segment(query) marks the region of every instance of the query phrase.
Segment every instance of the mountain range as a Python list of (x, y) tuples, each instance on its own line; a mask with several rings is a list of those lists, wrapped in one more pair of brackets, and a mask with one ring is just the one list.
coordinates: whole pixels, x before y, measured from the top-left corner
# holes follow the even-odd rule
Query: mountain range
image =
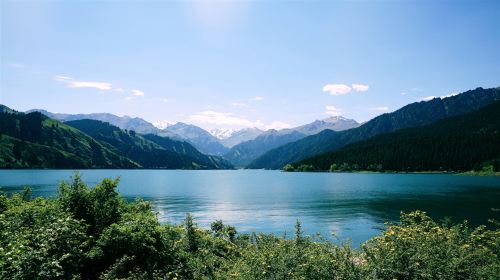
[(50, 118), (40, 112), (20, 113), (2, 105), (0, 112), (0, 168), (155, 168), (178, 169), (230, 169), (233, 165), (221, 158), (202, 154), (189, 143), (175, 140), (151, 134), (143, 135), (137, 133), (133, 130), (123, 130), (107, 122), (87, 119), (68, 121), (64, 123)]
[(238, 167), (245, 167), (260, 156), (264, 154), (268, 151), (281, 146), (301, 139), (307, 136), (315, 134), (322, 131), (341, 131), (347, 129), (358, 127), (360, 125), (355, 120), (349, 119), (339, 116), (335, 116), (322, 120), (317, 120), (309, 124), (287, 129), (279, 130), (268, 130), (252, 140), (246, 141), (232, 147), (230, 151), (223, 156)]
[(377, 136), (358, 142), (350, 144), (336, 151), (322, 154), (306, 159), (294, 164), (293, 168), (298, 169), (341, 171), (361, 170), (382, 171), (403, 171), (407, 172), (424, 171), (462, 171), (491, 169), (500, 170), (500, 100), (492, 104), (470, 113), (443, 119), (432, 124), (398, 130)]
[(420, 126), (430, 124), (445, 118), (456, 116), (472, 112), (493, 103), (497, 100), (500, 100), (500, 88), (492, 88), (488, 89), (479, 88), (456, 95), (443, 98), (435, 98), (431, 100), (418, 102), (407, 105), (391, 113), (387, 113), (379, 116), (356, 128), (351, 129), (338, 132), (330, 130), (325, 130), (321, 132), (287, 144), (278, 147), (267, 152), (253, 161), (246, 167), (251, 168), (281, 169), (285, 164), (296, 162), (320, 154), (334, 151), (348, 144), (364, 140), (377, 135), (394, 131), (400, 129)]
[[(212, 155), (224, 156), (230, 160), (235, 162), (240, 166), (244, 166), (260, 155), (271, 149), (279, 146), (319, 132), (325, 129), (340, 130), (351, 128), (359, 125), (356, 121), (347, 119), (342, 117), (333, 117), (322, 120), (317, 120), (311, 123), (294, 128), (281, 130), (278, 132), (274, 130), (268, 130), (262, 138), (256, 139), (265, 132), (257, 128), (246, 128), (238, 130), (224, 129), (215, 129), (207, 131), (195, 125), (179, 122), (174, 124), (166, 123), (157, 124), (157, 126), (141, 118), (125, 116), (120, 117), (109, 113), (73, 114), (52, 113), (42, 109), (34, 109), (26, 112), (40, 112), (49, 117), (63, 122), (86, 119), (96, 120), (106, 122), (125, 130), (131, 130), (141, 134), (154, 134), (182, 141), (186, 141), (193, 145), (196, 149), (205, 154)], [(245, 144), (239, 147), (235, 148), (234, 147), (244, 142), (255, 140), (257, 141)]]
[[(216, 129), (207, 131), (195, 125), (183, 123), (167, 124), (160, 128), (140, 118), (121, 117), (106, 113), (90, 114), (59, 114), (37, 109), (22, 113), (0, 105), (0, 168), (148, 168), (203, 169), (254, 168), (280, 169), (289, 164), (292, 169), (302, 167), (313, 170), (326, 170), (332, 168), (391, 170), (443, 170), (477, 168), (491, 158), (494, 163), (498, 161), (493, 147), (487, 149), (466, 147), (462, 140), (466, 140), (470, 143), (484, 143), (484, 147), (489, 147), (491, 139), (498, 140), (493, 120), (497, 107), (489, 107), (500, 99), (500, 88), (477, 88), (460, 94), (412, 103), (390, 113), (383, 114), (363, 124), (340, 116), (331, 117), (293, 128), (263, 131), (257, 128), (250, 128), (239, 130)], [(477, 150), (478, 158), (468, 155), (468, 165), (458, 165), (463, 153), (454, 155), (455, 159), (448, 159), (448, 166), (442, 162), (424, 162), (423, 158), (411, 153), (420, 153), (429, 159), (434, 155), (447, 159), (443, 153), (454, 154), (446, 146), (446, 141), (457, 149), (464, 147), (465, 151)], [(467, 124), (461, 140), (458, 123)], [(414, 160), (414, 164), (398, 158), (398, 154)], [(481, 118), (485, 120), (483, 126), (478, 122)], [(428, 151), (422, 143), (428, 143)], [(483, 109), (488, 113), (479, 114)], [(473, 114), (477, 111), (479, 117)], [(480, 140), (474, 142), (474, 137)]]

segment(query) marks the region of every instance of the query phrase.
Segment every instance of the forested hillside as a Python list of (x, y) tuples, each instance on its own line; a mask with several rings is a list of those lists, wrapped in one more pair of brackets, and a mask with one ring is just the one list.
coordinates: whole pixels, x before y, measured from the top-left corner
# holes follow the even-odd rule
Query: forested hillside
[(367, 140), (348, 145), (337, 151), (316, 156), (293, 164), (293, 168), (312, 170), (346, 171), (355, 170), (392, 171), (463, 171), (489, 169), (500, 172), (500, 100), (473, 113), (445, 119), (430, 125), (399, 130), (394, 132), (376, 136)]
[[(118, 150), (127, 157), (132, 159), (145, 168), (189, 169), (214, 169), (219, 168), (223, 165), (212, 160), (207, 156), (200, 153), (188, 143), (175, 141), (170, 139), (161, 141), (157, 138), (149, 136), (150, 139), (154, 139), (162, 144), (158, 144), (136, 133), (132, 130), (126, 131), (107, 123), (95, 120), (79, 120), (71, 121), (64, 123), (84, 132), (99, 141), (109, 144)], [(230, 169), (230, 165), (224, 167)]]
[(356, 128), (344, 131), (336, 132), (326, 130), (320, 133), (279, 147), (269, 151), (258, 158), (248, 165), (249, 168), (260, 168), (279, 169), (288, 163), (296, 162), (309, 157), (336, 150), (348, 144), (364, 140), (377, 135), (394, 131), (400, 129), (425, 125), (430, 124), (445, 118), (465, 114), (477, 110), (482, 107), (486, 106), (500, 99), (500, 88), (492, 88), (488, 89), (478, 88), (458, 95), (445, 98), (436, 98), (432, 100), (419, 102), (410, 104), (394, 112), (381, 115)]
[(47, 117), (38, 112), (26, 114), (17, 112), (3, 107), (0, 117), (0, 168), (137, 168), (138, 164), (123, 156), (117, 150), (110, 146), (102, 144), (76, 129)]
[(189, 143), (153, 135), (143, 136), (132, 130), (123, 130), (108, 123), (95, 120), (83, 120), (71, 121), (66, 124), (50, 118), (38, 112), (24, 113), (15, 111), (3, 105), (0, 105), (0, 168), (155, 168), (178, 169), (223, 169), (232, 168), (231, 164), (219, 157), (205, 155), (199, 152)]

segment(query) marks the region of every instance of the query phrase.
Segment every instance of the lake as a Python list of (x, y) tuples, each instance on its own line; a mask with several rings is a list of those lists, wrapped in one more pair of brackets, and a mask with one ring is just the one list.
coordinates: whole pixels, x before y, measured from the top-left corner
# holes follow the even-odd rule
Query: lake
[[(401, 211), (424, 210), (437, 220), (448, 216), (457, 222), (467, 218), (472, 225), (485, 224), (489, 218), (500, 219), (500, 212), (491, 211), (492, 208), (500, 208), (500, 177), (474, 177), (443, 174), (368, 174), (346, 173), (290, 173), (275, 171), (251, 170), (197, 171), (171, 170), (82, 170), (83, 180), (92, 185), (107, 177), (121, 177), (119, 192), (128, 199), (139, 197), (152, 201), (161, 222), (181, 223), (187, 212), (191, 212), (200, 226), (207, 227), (218, 218), (234, 226), (241, 232), (259, 231), (280, 234), (292, 234), (296, 219), (300, 219), (307, 234), (319, 233), (333, 240), (351, 239), (356, 246), (380, 232), (386, 222), (396, 222)], [(74, 172), (70, 170), (0, 170), (0, 186), (8, 193), (19, 191), (25, 186), (30, 186), (35, 196), (55, 196), (59, 180), (67, 180)]]

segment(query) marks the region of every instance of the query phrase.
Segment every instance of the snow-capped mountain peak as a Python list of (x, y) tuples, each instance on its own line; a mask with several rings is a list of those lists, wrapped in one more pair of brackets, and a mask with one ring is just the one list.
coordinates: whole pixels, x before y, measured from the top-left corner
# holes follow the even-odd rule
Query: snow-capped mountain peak
[(153, 124), (156, 128), (160, 129), (164, 129), (173, 124), (173, 123), (166, 120), (161, 120), (159, 121), (153, 123)]
[(232, 129), (214, 128), (215, 129), (210, 129), (209, 132), (211, 134), (215, 137), (222, 140), (222, 139), (226, 139), (232, 136), (236, 131), (237, 130)]

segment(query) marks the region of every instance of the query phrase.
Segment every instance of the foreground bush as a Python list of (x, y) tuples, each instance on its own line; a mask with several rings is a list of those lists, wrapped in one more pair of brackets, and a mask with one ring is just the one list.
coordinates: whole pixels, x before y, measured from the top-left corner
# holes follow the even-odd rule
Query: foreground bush
[(0, 195), (0, 279), (500, 279), (500, 230), (483, 227), (472, 229), (465, 223), (452, 226), (440, 225), (420, 211), (401, 215), (401, 223), (389, 226), (382, 233), (363, 244), (360, 250), (355, 250), (347, 245), (337, 245), (317, 237), (304, 236), (298, 221), (294, 238), (286, 238), (268, 234), (238, 234), (234, 227), (224, 225), (222, 221), (215, 221), (209, 230), (198, 228), (189, 214), (182, 225), (160, 224), (149, 202), (140, 200), (130, 203), (124, 201), (116, 191), (118, 180), (106, 179), (91, 189), (76, 174), (70, 183), (61, 183), (58, 196), (54, 199), (32, 198), (29, 191), (11, 196)]

